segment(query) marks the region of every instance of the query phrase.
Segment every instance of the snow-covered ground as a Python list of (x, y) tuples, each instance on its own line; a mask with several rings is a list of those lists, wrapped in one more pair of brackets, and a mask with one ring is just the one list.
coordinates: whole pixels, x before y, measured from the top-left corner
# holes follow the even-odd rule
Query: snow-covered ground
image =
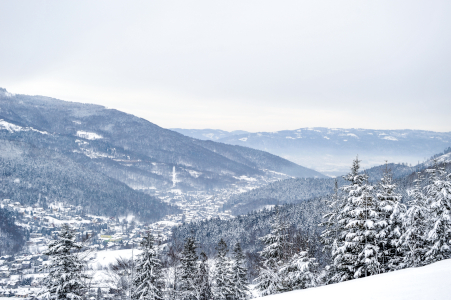
[(132, 259), (132, 251), (135, 259), (142, 251), (137, 249), (131, 250), (133, 249), (124, 249), (122, 250), (107, 250), (94, 252), (89, 256), (90, 260), (89, 261), (89, 265), (94, 269), (99, 269), (99, 266), (104, 267), (108, 267), (109, 264), (115, 263), (117, 259), (121, 258), (126, 259)]
[(446, 300), (451, 299), (451, 259), (442, 261), (420, 268), (412, 268), (398, 271), (331, 285), (268, 296), (263, 298), (265, 300), (288, 300), (311, 299), (320, 300), (325, 299), (342, 300), (359, 300), (363, 299), (368, 300)]

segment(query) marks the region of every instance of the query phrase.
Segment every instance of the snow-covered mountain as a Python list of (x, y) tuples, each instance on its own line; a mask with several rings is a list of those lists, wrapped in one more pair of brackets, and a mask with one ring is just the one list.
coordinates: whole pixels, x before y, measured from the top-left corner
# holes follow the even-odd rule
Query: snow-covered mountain
[(232, 132), (228, 134), (218, 130), (183, 130), (184, 134), (191, 136), (196, 136), (205, 132), (209, 133), (203, 137), (213, 136), (219, 142), (235, 145), (240, 145), (269, 152), (325, 174), (335, 176), (347, 173), (352, 160), (357, 154), (362, 161), (362, 168), (368, 168), (382, 164), (387, 160), (394, 163), (406, 163), (414, 165), (427, 159), (434, 154), (442, 151), (451, 145), (451, 132), (437, 132), (417, 130), (382, 130), (360, 129), (343, 129), (319, 128), (303, 128), (295, 130), (287, 130), (275, 132), (268, 132), (233, 134)]
[(69, 102), (41, 96), (13, 95), (0, 88), (0, 166), (5, 176), (0, 182), (0, 195), (23, 204), (33, 204), (41, 198), (50, 201), (65, 200), (69, 203), (86, 207), (88, 212), (112, 215), (129, 212), (144, 216), (148, 220), (157, 220), (169, 213), (180, 212), (148, 194), (155, 196), (155, 191), (167, 191), (175, 187), (184, 191), (209, 190), (231, 186), (249, 178), (264, 180), (275, 177), (327, 177), (319, 173), (272, 154), (251, 148), (195, 139), (160, 127), (146, 120), (112, 109), (97, 105)]
[(423, 300), (427, 299), (442, 300), (450, 299), (451, 295), (451, 286), (448, 281), (451, 276), (451, 259), (449, 259), (429, 265), (423, 267), (406, 269), (402, 270), (339, 283), (315, 288), (300, 290), (268, 296), (258, 299), (271, 300), (287, 300), (310, 299), (357, 300), (363, 299), (380, 300)]

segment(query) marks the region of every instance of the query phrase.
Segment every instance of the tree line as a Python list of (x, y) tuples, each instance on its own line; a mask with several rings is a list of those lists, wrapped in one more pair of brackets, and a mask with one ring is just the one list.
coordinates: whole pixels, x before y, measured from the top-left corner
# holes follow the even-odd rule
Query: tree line
[(348, 183), (340, 188), (335, 184), (335, 191), (328, 201), (328, 212), (323, 216), (321, 240), (324, 252), (328, 257), (328, 264), (320, 268), (316, 259), (309, 254), (309, 249), (303, 249), (293, 255), (287, 255), (286, 249), (290, 249), (289, 237), (286, 233), (287, 225), (281, 220), (274, 222), (272, 232), (262, 238), (265, 248), (260, 253), (263, 260), (263, 265), (256, 282), (261, 295), (268, 295), (288, 291), (341, 282), (411, 267), (419, 267), (451, 257), (451, 175), (436, 160), (432, 168), (425, 170), (428, 175), (427, 181), (421, 172), (417, 173), (414, 187), (409, 192), (410, 200), (403, 204), (401, 195), (397, 191), (397, 185), (393, 182), (390, 170), (386, 169), (379, 183), (375, 185), (369, 184), (368, 175), (359, 172), (360, 167), (359, 160), (355, 158), (349, 175), (343, 177)]
[[(261, 296), (341, 282), (411, 267), (417, 267), (449, 258), (451, 254), (451, 175), (436, 162), (432, 168), (426, 170), (427, 180), (421, 172), (417, 173), (414, 187), (409, 192), (409, 201), (404, 203), (390, 172), (387, 167), (379, 183), (373, 184), (368, 181), (368, 175), (360, 172), (359, 159), (354, 159), (350, 174), (343, 176), (347, 183), (339, 188), (336, 183), (334, 192), (327, 201), (327, 210), (317, 228), (321, 228), (322, 261), (318, 261), (316, 253), (312, 247), (314, 243), (301, 234), (291, 231), (289, 222), (276, 210), (270, 232), (258, 238), (264, 246), (258, 253), (258, 266), (256, 276), (248, 276), (249, 253), (244, 253), (239, 242), (233, 243), (231, 252), (225, 240), (221, 238), (215, 248), (215, 255), (209, 258), (200, 243), (194, 237), (194, 233), (187, 236), (183, 242), (171, 241), (164, 252), (149, 232), (141, 242), (142, 252), (136, 260), (122, 263), (115, 266), (119, 279), (130, 278), (129, 282), (121, 288), (117, 285), (118, 296), (126, 294), (133, 299), (203, 300), (210, 299), (222, 299), (226, 300), (247, 299), (251, 297), (250, 279), (254, 277), (255, 288)], [(68, 226), (62, 228), (59, 240), (50, 245), (48, 253), (52, 262), (49, 269), (61, 271), (48, 273), (46, 290), (51, 299), (81, 299), (86, 293), (86, 284), (77, 260), (63, 259), (64, 255), (73, 255), (78, 248)], [(73, 247), (61, 256), (55, 249), (62, 249)], [(63, 294), (56, 295), (57, 291)]]

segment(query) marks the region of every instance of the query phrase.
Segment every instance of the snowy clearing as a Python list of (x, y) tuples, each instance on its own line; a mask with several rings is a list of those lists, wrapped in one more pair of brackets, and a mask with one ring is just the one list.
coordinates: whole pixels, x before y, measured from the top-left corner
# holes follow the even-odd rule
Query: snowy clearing
[(422, 300), (426, 299), (443, 300), (451, 298), (451, 287), (450, 283), (451, 273), (451, 259), (449, 259), (423, 267), (407, 269), (393, 272), (326, 286), (301, 290), (264, 297), (262, 298), (266, 300), (287, 300), (310, 299), (323, 300), (321, 299), (348, 300), (358, 299), (373, 300)]
[(44, 131), (40, 131), (31, 127), (22, 127), (18, 125), (13, 124), (3, 120), (4, 119), (0, 119), (0, 130), (6, 130), (11, 133), (15, 132), (26, 131), (32, 131), (37, 132), (43, 134), (48, 134), (48, 133)]
[[(121, 250), (108, 250), (98, 251), (93, 253), (88, 257), (90, 258), (89, 265), (94, 268), (100, 265), (103, 267), (107, 267), (110, 263), (115, 263), (117, 259), (121, 258), (130, 259), (132, 258), (132, 249), (125, 249)], [(134, 249), (133, 252), (133, 257), (135, 257), (143, 251), (136, 249)]]
[(398, 139), (394, 138), (396, 137), (388, 136), (384, 136), (382, 139), (393, 141), (398, 141)]
[(100, 135), (93, 132), (81, 131), (77, 131), (76, 136), (78, 136), (78, 137), (90, 140), (102, 139), (104, 137)]

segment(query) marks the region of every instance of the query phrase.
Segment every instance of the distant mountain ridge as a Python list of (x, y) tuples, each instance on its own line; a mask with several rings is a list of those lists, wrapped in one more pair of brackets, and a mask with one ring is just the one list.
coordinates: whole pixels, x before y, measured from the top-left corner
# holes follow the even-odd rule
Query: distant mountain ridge
[(275, 132), (266, 132), (233, 134), (218, 130), (183, 130), (184, 134), (195, 136), (202, 134), (206, 138), (211, 135), (216, 141), (228, 144), (244, 146), (269, 152), (330, 176), (338, 176), (346, 173), (349, 169), (348, 164), (357, 154), (363, 159), (362, 166), (368, 168), (383, 164), (386, 160), (390, 163), (406, 163), (414, 165), (426, 159), (451, 145), (451, 132), (436, 132), (420, 130), (382, 130), (360, 129), (339, 129), (315, 127), (316, 128), (302, 128), (294, 130), (286, 130)]

